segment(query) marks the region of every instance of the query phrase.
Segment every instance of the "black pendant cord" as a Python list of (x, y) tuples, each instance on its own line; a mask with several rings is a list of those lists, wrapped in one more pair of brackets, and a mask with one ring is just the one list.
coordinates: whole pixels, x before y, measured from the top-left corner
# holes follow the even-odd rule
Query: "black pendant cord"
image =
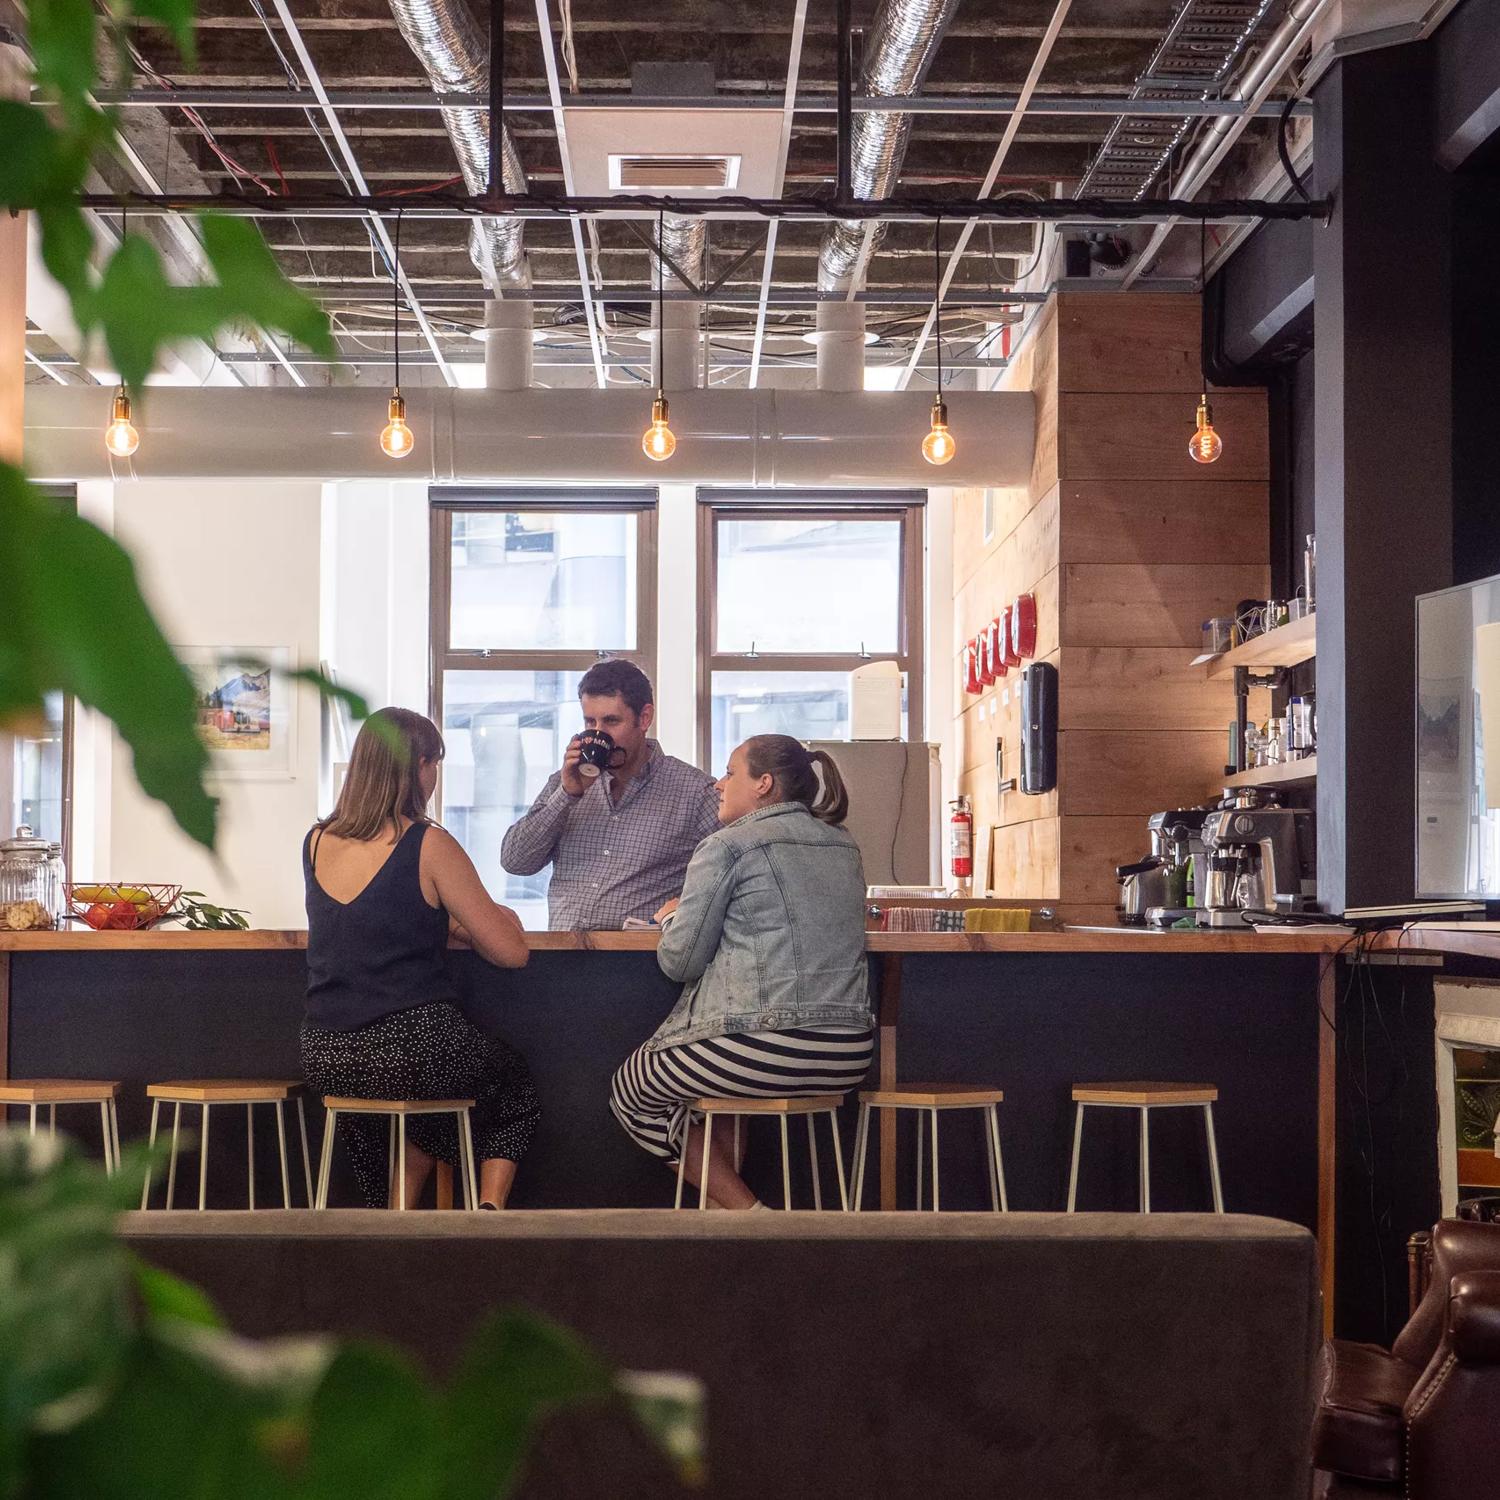
[(1206, 353), (1207, 301), (1206, 266), (1206, 219), (1200, 222), (1200, 359), (1201, 401), (1206, 403), (1206, 371), (1203, 367), (1203, 361)]
[(665, 356), (664, 351), (664, 295), (665, 263), (663, 258), (664, 246), (664, 211), (659, 210), (656, 249), (657, 304), (658, 324), (656, 332), (655, 349), (657, 365), (657, 400), (664, 399)]
[(936, 346), (937, 376), (937, 396), (941, 401), (942, 393), (941, 283), (941, 251), (940, 247), (941, 215), (935, 220), (934, 235), (934, 331)]
[(399, 395), (400, 385), (399, 303), (400, 289), (400, 245), (402, 213), (398, 208), (395, 219), (393, 278), (393, 340), (394, 362), (394, 389)]

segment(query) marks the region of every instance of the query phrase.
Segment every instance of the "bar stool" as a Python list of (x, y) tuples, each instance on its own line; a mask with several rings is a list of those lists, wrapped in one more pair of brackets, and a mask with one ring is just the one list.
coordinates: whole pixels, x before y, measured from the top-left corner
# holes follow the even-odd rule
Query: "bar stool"
[(1218, 1096), (1217, 1088), (1211, 1085), (1152, 1082), (1127, 1082), (1111, 1084), (1087, 1084), (1074, 1086), (1071, 1097), (1075, 1102), (1075, 1125), (1067, 1207), (1069, 1213), (1075, 1211), (1084, 1108), (1092, 1107), (1137, 1109), (1140, 1115), (1139, 1186), (1140, 1212), (1150, 1213), (1149, 1146), (1149, 1114), (1152, 1109), (1198, 1107), (1203, 1111), (1211, 1178), (1214, 1212), (1222, 1214), (1224, 1210), (1212, 1108)]
[[(247, 1122), (248, 1207), (255, 1209), (254, 1107), (259, 1104), (275, 1105), (284, 1208), (291, 1209), (284, 1105), (295, 1097), (300, 1131), (305, 1183), (309, 1206), (312, 1202), (312, 1181), (305, 1114), (301, 1081), (246, 1079), (232, 1080), (173, 1080), (147, 1085), (147, 1097), (153, 1101), (149, 1143), (156, 1144), (161, 1104), (173, 1104), (172, 1138), (165, 1207), (173, 1208), (182, 1105), (199, 1105), (201, 1113), (201, 1138), (199, 1144), (199, 1211), (205, 1210), (211, 1107), (245, 1105)], [(141, 1209), (148, 1209), (152, 1181), (149, 1169), (142, 1193)]]
[[(701, 1116), (705, 1127), (700, 1167), (699, 1210), (707, 1208), (707, 1195), (701, 1184), (705, 1181), (714, 1117), (723, 1115), (734, 1120), (734, 1154), (738, 1160), (742, 1117), (769, 1116), (778, 1118), (780, 1127), (784, 1209), (790, 1209), (790, 1156), (788, 1119), (795, 1114), (806, 1118), (815, 1211), (821, 1211), (823, 1206), (814, 1117), (825, 1114), (829, 1119), (842, 1209), (847, 1212), (849, 1207), (837, 1113), (846, 1095), (833, 1094), (802, 1097), (754, 1098), (703, 1097), (688, 1102), (688, 1122), (695, 1115)], [(675, 1208), (681, 1209), (685, 1179), (686, 1137), (679, 1159)]]
[(37, 1129), (37, 1112), (40, 1105), (48, 1105), (48, 1127), (50, 1135), (56, 1136), (56, 1112), (58, 1106), (97, 1105), (100, 1111), (104, 1162), (107, 1174), (112, 1176), (120, 1167), (120, 1150), (117, 1111), (117, 1095), (121, 1084), (115, 1081), (34, 1079), (0, 1081), (0, 1103), (6, 1114), (10, 1105), (29, 1105), (29, 1135), (35, 1136)]
[(328, 1096), (322, 1099), (327, 1115), (323, 1138), (317, 1192), (313, 1205), (317, 1210), (326, 1210), (337, 1118), (340, 1114), (389, 1115), (389, 1158), (394, 1170), (398, 1196), (398, 1209), (405, 1210), (406, 1119), (413, 1115), (454, 1114), (457, 1122), (462, 1183), (465, 1209), (477, 1211), (478, 1197), (470, 1116), (475, 1100), (383, 1100)]
[(939, 1210), (938, 1118), (942, 1110), (979, 1110), (984, 1114), (992, 1210), (998, 1212), (1009, 1211), (1003, 1167), (997, 1106), (1005, 1100), (1003, 1090), (943, 1083), (907, 1085), (861, 1092), (855, 1155), (855, 1212), (861, 1208), (871, 1110), (917, 1110), (917, 1149), (916, 1206), (920, 1211), (923, 1191), (923, 1116), (931, 1116), (932, 1210)]

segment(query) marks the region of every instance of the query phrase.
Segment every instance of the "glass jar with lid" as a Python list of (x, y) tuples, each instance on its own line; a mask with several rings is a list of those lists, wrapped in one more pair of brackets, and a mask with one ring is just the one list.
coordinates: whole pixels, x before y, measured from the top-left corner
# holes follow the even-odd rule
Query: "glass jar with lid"
[(0, 930), (18, 931), (47, 930), (55, 926), (55, 903), (49, 841), (35, 834), (29, 825), (17, 827), (14, 837), (0, 841)]
[(54, 918), (54, 925), (60, 929), (65, 926), (68, 914), (67, 871), (61, 843), (54, 842), (49, 844), (48, 865), (51, 890), (51, 908)]

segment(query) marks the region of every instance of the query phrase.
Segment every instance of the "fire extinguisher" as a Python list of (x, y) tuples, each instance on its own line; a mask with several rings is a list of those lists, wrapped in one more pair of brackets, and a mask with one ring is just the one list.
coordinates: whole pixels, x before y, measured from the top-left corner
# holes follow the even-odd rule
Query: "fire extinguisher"
[(972, 878), (972, 837), (973, 821), (969, 798), (965, 795), (961, 795), (949, 805), (954, 808), (949, 825), (950, 864), (952, 877), (961, 889), (966, 889)]

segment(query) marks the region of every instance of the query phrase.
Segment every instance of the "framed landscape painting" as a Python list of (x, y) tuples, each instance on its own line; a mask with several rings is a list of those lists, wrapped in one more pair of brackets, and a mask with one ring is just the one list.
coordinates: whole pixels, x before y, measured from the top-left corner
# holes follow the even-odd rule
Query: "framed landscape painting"
[(193, 677), (197, 690), (198, 732), (210, 754), (213, 775), (220, 780), (291, 780), (295, 774), (296, 686), (286, 675), (296, 667), (293, 647), (220, 647), (186, 646), (173, 649)]

